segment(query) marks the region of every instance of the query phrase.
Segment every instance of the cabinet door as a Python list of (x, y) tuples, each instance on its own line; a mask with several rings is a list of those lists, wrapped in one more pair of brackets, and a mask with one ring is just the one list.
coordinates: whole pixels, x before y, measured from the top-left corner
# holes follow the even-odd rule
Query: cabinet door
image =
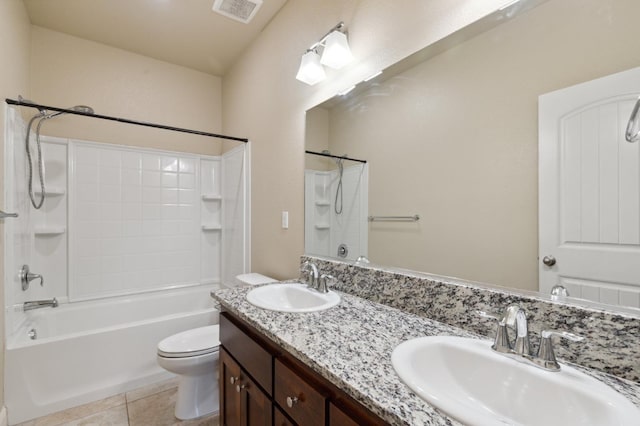
[(240, 394), (236, 389), (240, 382), (242, 372), (240, 367), (222, 347), (220, 350), (220, 377), (219, 381), (220, 391), (220, 424), (223, 426), (241, 426), (241, 403)]
[(240, 386), (241, 392), (241, 404), (242, 420), (241, 424), (245, 426), (272, 426), (272, 414), (273, 406), (270, 399), (255, 383), (255, 382), (247, 377), (244, 377)]
[(274, 425), (272, 426), (297, 426), (285, 416), (279, 408), (275, 407), (274, 408)]
[(358, 422), (337, 407), (333, 403), (329, 403), (329, 426), (359, 426), (365, 423)]

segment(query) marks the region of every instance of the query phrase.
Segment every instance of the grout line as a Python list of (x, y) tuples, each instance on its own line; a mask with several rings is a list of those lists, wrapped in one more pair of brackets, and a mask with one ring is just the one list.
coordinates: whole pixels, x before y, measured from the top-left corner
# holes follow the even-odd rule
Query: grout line
[(127, 415), (127, 425), (130, 426), (131, 422), (129, 412), (129, 403), (128, 399), (125, 393), (125, 403)]

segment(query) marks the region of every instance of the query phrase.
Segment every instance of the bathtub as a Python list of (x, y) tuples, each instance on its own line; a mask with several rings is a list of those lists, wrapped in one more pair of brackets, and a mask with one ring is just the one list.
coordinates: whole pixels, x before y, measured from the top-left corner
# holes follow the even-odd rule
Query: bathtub
[[(158, 366), (156, 362), (157, 343), (164, 338), (183, 330), (218, 323), (218, 311), (209, 293), (219, 286), (200, 286), (161, 292), (93, 301), (62, 304), (57, 308), (45, 308), (26, 312), (22, 324), (12, 336), (8, 336), (5, 360), (5, 401), (11, 425), (64, 409), (100, 399), (174, 376)], [(37, 336), (34, 340), (28, 335), (34, 329)]]

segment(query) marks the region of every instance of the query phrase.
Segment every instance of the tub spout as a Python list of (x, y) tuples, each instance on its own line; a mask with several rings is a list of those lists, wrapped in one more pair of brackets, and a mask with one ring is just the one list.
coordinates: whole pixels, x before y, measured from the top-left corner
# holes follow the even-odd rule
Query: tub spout
[(56, 298), (52, 298), (54, 299), (46, 300), (28, 301), (23, 303), (23, 311), (27, 311), (47, 307), (51, 307), (53, 308), (58, 307), (58, 302)]

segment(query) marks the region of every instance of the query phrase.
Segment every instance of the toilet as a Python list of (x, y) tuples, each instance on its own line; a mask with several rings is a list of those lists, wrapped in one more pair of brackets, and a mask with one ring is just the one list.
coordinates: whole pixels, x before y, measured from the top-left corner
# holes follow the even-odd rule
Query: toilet
[[(175, 409), (175, 417), (181, 420), (187, 420), (219, 412), (218, 358), (219, 360), (219, 325), (216, 324), (180, 332), (164, 339), (158, 344), (157, 353), (157, 362), (163, 368), (179, 376), (178, 392)], [(233, 286), (247, 286), (265, 284), (276, 280), (258, 273), (250, 273), (236, 276)]]

